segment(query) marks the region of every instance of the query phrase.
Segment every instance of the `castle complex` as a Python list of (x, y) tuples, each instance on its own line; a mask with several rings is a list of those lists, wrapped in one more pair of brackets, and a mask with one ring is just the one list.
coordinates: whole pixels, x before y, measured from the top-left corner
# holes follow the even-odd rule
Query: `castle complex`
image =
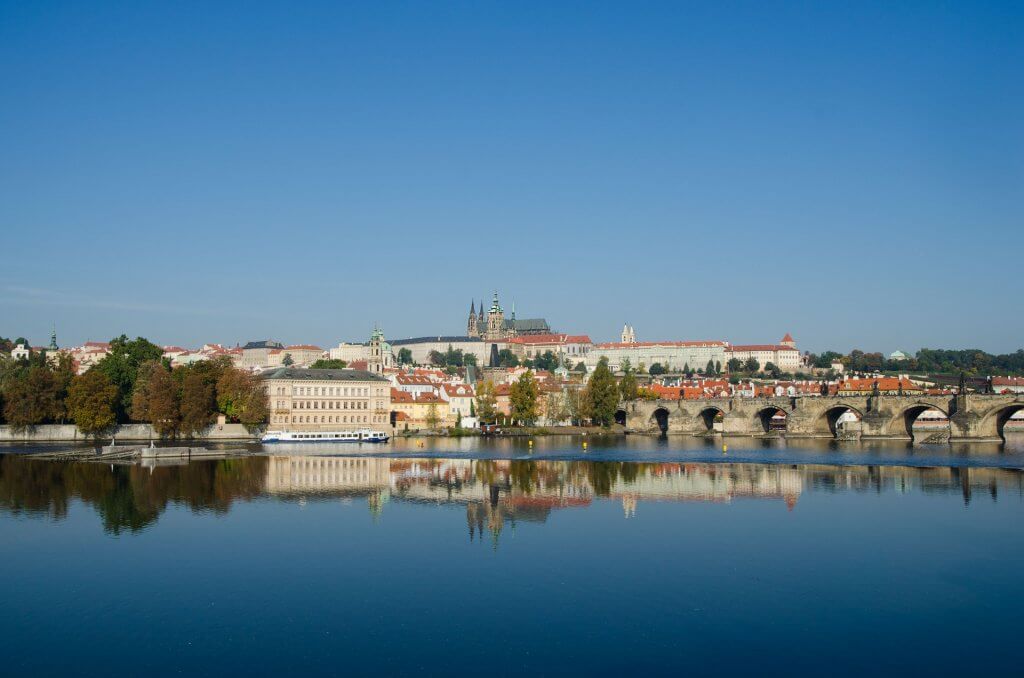
[(478, 313), (474, 302), (472, 302), (467, 323), (467, 337), (490, 341), (501, 341), (524, 335), (543, 335), (551, 333), (551, 329), (545, 319), (516, 319), (515, 308), (513, 304), (510, 318), (506, 319), (496, 291), (491, 306), (485, 317), (483, 300), (481, 300)]

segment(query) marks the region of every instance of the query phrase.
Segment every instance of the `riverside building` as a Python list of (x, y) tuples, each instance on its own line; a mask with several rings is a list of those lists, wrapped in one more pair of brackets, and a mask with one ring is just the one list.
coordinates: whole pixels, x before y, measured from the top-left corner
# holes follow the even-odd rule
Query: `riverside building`
[(365, 428), (380, 428), (389, 423), (390, 399), (390, 384), (385, 377), (367, 371), (346, 369), (307, 369), (283, 367), (264, 373), (270, 413), (268, 423), (272, 428), (284, 431), (326, 431)]

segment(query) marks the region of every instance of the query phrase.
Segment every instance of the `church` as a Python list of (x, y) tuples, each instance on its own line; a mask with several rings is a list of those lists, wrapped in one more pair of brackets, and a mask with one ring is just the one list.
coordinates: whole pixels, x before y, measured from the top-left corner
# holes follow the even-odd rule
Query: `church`
[(499, 301), (497, 292), (495, 291), (491, 307), (485, 314), (483, 300), (480, 303), (478, 312), (475, 302), (471, 302), (467, 327), (467, 336), (488, 341), (501, 341), (510, 339), (518, 336), (551, 334), (552, 330), (545, 319), (517, 319), (513, 302), (510, 318), (506, 318)]

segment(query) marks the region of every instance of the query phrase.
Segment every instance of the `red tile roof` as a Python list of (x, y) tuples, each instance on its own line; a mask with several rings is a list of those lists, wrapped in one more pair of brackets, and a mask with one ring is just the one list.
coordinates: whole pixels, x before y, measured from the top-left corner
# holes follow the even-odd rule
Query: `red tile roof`
[(766, 344), (764, 345), (734, 345), (727, 348), (727, 352), (734, 352), (738, 351), (743, 352), (769, 351), (773, 352), (788, 351), (799, 353), (798, 349), (789, 346), (781, 345), (774, 345)]
[(522, 344), (524, 345), (581, 343), (588, 344), (592, 343), (588, 335), (547, 334), (541, 334), (539, 335), (525, 335), (512, 338), (508, 340), (508, 343)]

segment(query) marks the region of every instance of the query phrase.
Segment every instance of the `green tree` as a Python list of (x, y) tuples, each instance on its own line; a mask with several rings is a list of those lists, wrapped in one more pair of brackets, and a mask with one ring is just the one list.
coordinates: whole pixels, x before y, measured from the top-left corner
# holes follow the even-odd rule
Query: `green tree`
[(607, 427), (613, 422), (619, 399), (619, 391), (614, 377), (609, 369), (607, 358), (601, 357), (584, 391), (584, 411), (594, 424)]
[(720, 361), (716, 361), (715, 364), (714, 368), (716, 376), (717, 375), (721, 375), (722, 373), (722, 365)]
[(116, 408), (118, 397), (118, 389), (102, 371), (91, 370), (74, 378), (68, 390), (67, 407), (68, 414), (74, 421), (80, 431), (87, 436), (97, 436), (114, 428), (116, 424)]
[(656, 376), (664, 374), (668, 371), (666, 367), (662, 365), (658, 362), (653, 362), (648, 371), (651, 376)]
[(347, 363), (340, 359), (327, 359), (321, 358), (314, 362), (310, 367), (310, 369), (342, 369), (346, 367)]
[(478, 385), (475, 399), (477, 415), (482, 423), (492, 423), (496, 420), (497, 414), (497, 402), (493, 384), (488, 381), (481, 381)]
[(741, 371), (743, 367), (743, 362), (735, 357), (728, 360), (727, 365), (727, 371), (730, 373), (735, 373)]
[(507, 349), (501, 349), (498, 354), (499, 367), (512, 368), (517, 367), (521, 364), (518, 358), (511, 350), (506, 348)]
[(532, 424), (537, 417), (538, 387), (532, 371), (527, 370), (511, 385), (509, 397), (512, 418), (526, 424)]
[(534, 367), (539, 370), (553, 371), (559, 367), (559, 358), (553, 351), (547, 350), (541, 355), (536, 356), (533, 362)]
[(765, 366), (765, 371), (771, 374), (772, 377), (777, 379), (781, 374), (781, 370), (774, 363), (769, 361)]
[(161, 360), (163, 351), (160, 347), (141, 337), (131, 340), (124, 334), (110, 341), (110, 352), (92, 368), (103, 372), (118, 389), (118, 401), (116, 410), (118, 421), (126, 421), (131, 407), (134, 388), (139, 369), (144, 363)]
[(294, 359), (290, 353), (285, 353), (282, 359), (282, 365), (286, 367), (291, 367), (294, 363)]
[(619, 393), (623, 401), (634, 401), (638, 399), (639, 395), (639, 390), (636, 377), (632, 369), (627, 369), (619, 384)]
[(704, 373), (709, 376), (715, 375), (715, 365), (713, 360), (710, 358), (707, 364), (704, 369)]
[(760, 364), (758, 360), (752, 356), (745, 361), (744, 367), (746, 372), (753, 374), (760, 370)]
[(398, 350), (397, 360), (400, 365), (413, 365), (412, 351), (408, 348), (402, 348)]

